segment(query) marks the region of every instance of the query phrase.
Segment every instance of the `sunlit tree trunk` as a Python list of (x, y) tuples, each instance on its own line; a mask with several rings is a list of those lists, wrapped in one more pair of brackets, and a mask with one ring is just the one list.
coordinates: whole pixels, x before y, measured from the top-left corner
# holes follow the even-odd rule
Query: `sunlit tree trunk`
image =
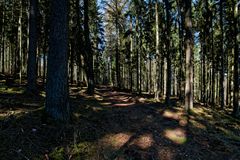
[(186, 74), (185, 93), (185, 109), (188, 111), (192, 109), (193, 107), (193, 91), (193, 61), (192, 63), (193, 55), (193, 43), (192, 26), (192, 22), (191, 15), (192, 17), (191, 5), (192, 1), (190, 0), (185, 0), (184, 6), (185, 28), (186, 33), (185, 38), (185, 44), (186, 62)]
[(19, 55), (18, 64), (17, 62), (19, 69), (19, 82), (21, 85), (22, 81), (22, 0), (20, 0), (20, 11), (18, 25), (18, 34), (19, 50)]
[(159, 100), (159, 85), (158, 87), (159, 81), (159, 68), (158, 70), (159, 66), (158, 67), (159, 61), (158, 63), (159, 59), (159, 53), (160, 55), (159, 50), (159, 22), (158, 7), (158, 3), (156, 0), (155, 7), (155, 14), (156, 18), (155, 16), (156, 21), (155, 19), (156, 23), (156, 59), (155, 64), (156, 62), (155, 66), (156, 64), (156, 72), (154, 88), (155, 99), (158, 100)]

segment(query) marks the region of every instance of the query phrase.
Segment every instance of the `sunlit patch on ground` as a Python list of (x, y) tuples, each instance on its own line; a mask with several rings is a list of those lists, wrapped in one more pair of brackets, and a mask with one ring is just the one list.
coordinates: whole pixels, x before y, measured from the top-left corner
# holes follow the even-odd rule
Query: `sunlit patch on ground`
[(3, 94), (22, 94), (24, 92), (24, 88), (22, 87), (12, 87), (10, 88), (6, 86), (2, 85), (0, 87), (0, 93)]
[(179, 121), (179, 125), (183, 127), (187, 126), (188, 123), (186, 119), (180, 119)]
[(96, 112), (103, 110), (102, 108), (98, 107), (92, 107), (92, 110)]
[(177, 120), (179, 120), (179, 115), (176, 113), (169, 110), (165, 110), (163, 114), (163, 117), (172, 119)]
[(206, 127), (206, 126), (199, 122), (195, 120), (192, 120), (190, 121), (193, 126), (199, 128), (200, 129), (204, 129), (205, 131)]
[(136, 104), (133, 102), (131, 103), (120, 103), (112, 105), (114, 107), (127, 107), (131, 105), (132, 105)]
[(184, 144), (187, 140), (187, 138), (186, 131), (180, 128), (175, 128), (177, 129), (166, 129), (164, 132), (164, 136), (168, 139), (177, 144)]
[(143, 103), (147, 100), (146, 99), (141, 97), (141, 98), (138, 99), (139, 102)]
[(154, 141), (152, 135), (153, 134), (145, 134), (143, 135), (142, 135), (138, 138), (134, 140), (132, 144), (136, 145), (142, 149), (147, 149), (151, 147), (153, 145)]
[(105, 136), (100, 142), (101, 143), (105, 145), (106, 146), (110, 146), (114, 148), (112, 149), (118, 149), (124, 145), (124, 144), (128, 142), (132, 135), (131, 133), (119, 133), (117, 134), (113, 134)]
[(96, 100), (101, 101), (103, 100), (103, 97), (99, 95), (95, 94), (94, 97)]
[(175, 158), (175, 154), (173, 149), (172, 148), (164, 147), (159, 147), (158, 150), (158, 157), (159, 159), (170, 160), (174, 160)]
[(200, 115), (205, 117), (203, 118), (211, 119), (214, 117), (208, 113), (210, 112), (208, 109), (204, 108), (197, 107), (199, 108), (193, 108), (192, 112), (195, 112), (193, 113)]
[(110, 102), (101, 102), (100, 104), (104, 106), (107, 106), (113, 104)]

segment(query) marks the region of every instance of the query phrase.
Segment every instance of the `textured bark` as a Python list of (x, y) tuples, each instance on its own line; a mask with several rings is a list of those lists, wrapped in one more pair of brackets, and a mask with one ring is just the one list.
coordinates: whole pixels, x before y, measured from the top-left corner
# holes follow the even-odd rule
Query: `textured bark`
[[(133, 57), (132, 59), (133, 49), (133, 45), (134, 47), (133, 41), (133, 37), (131, 33), (130, 38), (130, 60), (129, 65), (130, 63), (129, 70), (130, 84), (130, 90), (133, 91), (133, 77), (132, 68), (132, 64), (133, 60), (132, 62)], [(132, 22), (133, 24), (132, 16), (130, 16), (130, 30), (132, 33), (133, 29), (133, 25)]]
[(185, 29), (186, 33), (185, 38), (185, 44), (186, 62), (186, 74), (185, 93), (185, 109), (188, 111), (192, 109), (193, 107), (193, 91), (192, 93), (193, 87), (193, 66), (192, 62), (193, 54), (193, 43), (192, 26), (192, 22), (191, 15), (192, 17), (191, 9), (191, 5), (192, 1), (190, 0), (185, 0), (184, 6), (185, 24)]
[[(1, 52), (2, 55), (1, 56), (2, 60), (1, 58), (2, 62), (2, 66), (0, 67), (2, 67), (2, 71), (1, 71), (3, 75), (5, 72), (5, 58), (4, 60), (5, 56), (5, 38), (4, 40), (5, 36), (5, 26), (4, 28), (5, 24), (5, 8), (3, 4), (2, 17), (3, 17), (2, 20), (2, 32), (1, 30), (2, 34), (1, 32), (2, 38), (2, 43), (1, 41), (2, 45), (2, 54)], [(3, 2), (4, 5), (5, 1), (5, 0)]]
[(220, 29), (221, 35), (220, 46), (221, 60), (221, 64), (220, 79), (220, 103), (222, 110), (224, 107), (224, 58), (223, 43), (224, 38), (223, 35), (223, 0), (220, 0)]
[(50, 31), (49, 36), (49, 49), (48, 60), (47, 75), (46, 98), (46, 112), (52, 117), (57, 120), (68, 121), (70, 117), (70, 112), (68, 96), (68, 17), (68, 0), (52, 0), (51, 3)]
[(22, 81), (22, 0), (20, 0), (20, 7), (21, 5), (20, 10), (18, 25), (19, 25), (18, 28), (18, 37), (19, 47), (18, 51), (19, 51), (17, 63), (16, 63), (18, 67), (19, 78), (19, 82), (21, 85)]
[(137, 86), (137, 92), (139, 92), (139, 37), (140, 39), (139, 34), (139, 17), (137, 12), (136, 19), (136, 24), (135, 28), (136, 36), (136, 70), (137, 74), (136, 75), (137, 81), (136, 86), (137, 84), (136, 88)]
[[(232, 115), (236, 117), (239, 116), (239, 110), (240, 112), (239, 103), (239, 62), (240, 64), (239, 56), (240, 58), (239, 51), (239, 44), (237, 39), (239, 27), (238, 22), (237, 23), (239, 13), (238, 12), (238, 6), (235, 7), (234, 24), (234, 56), (234, 80), (233, 97), (233, 110)], [(239, 6), (239, 3), (238, 4)]]
[(38, 12), (38, 0), (30, 0), (30, 8), (29, 27), (29, 47), (27, 67), (27, 91), (31, 93), (36, 93), (37, 91), (36, 81), (37, 79), (37, 64), (36, 60), (37, 44), (38, 35), (37, 34), (37, 24), (38, 18), (37, 20)]
[(87, 90), (88, 94), (92, 95), (94, 92), (94, 79), (93, 62), (93, 52), (91, 46), (90, 37), (89, 24), (89, 17), (88, 13), (89, 11), (88, 0), (84, 0), (84, 29), (85, 45), (86, 51), (85, 49), (87, 59), (88, 60), (84, 62), (87, 64), (87, 70), (86, 75), (87, 73), (88, 88)]
[(176, 1), (178, 2), (178, 6), (179, 18), (178, 22), (179, 32), (179, 52), (180, 56), (179, 61), (178, 82), (178, 92), (179, 100), (182, 101), (183, 99), (184, 92), (183, 77), (184, 76), (183, 73), (183, 69), (184, 61), (183, 63), (184, 57), (184, 43), (183, 45), (184, 39), (184, 17), (182, 9), (183, 5), (182, 7), (182, 1), (180, 0)]
[(156, 2), (155, 5), (155, 12), (156, 28), (156, 63), (155, 61), (156, 65), (155, 63), (156, 67), (156, 77), (155, 75), (156, 80), (154, 85), (154, 89), (155, 99), (158, 100), (159, 100), (159, 93), (160, 95), (159, 86), (159, 64), (158, 66), (159, 62), (158, 64), (160, 53), (159, 52), (159, 22), (158, 7), (158, 2)]
[[(212, 30), (211, 37), (211, 47), (212, 63), (212, 77), (211, 82), (212, 80), (211, 93), (211, 102), (214, 107), (215, 99), (215, 65), (214, 50), (214, 33)], [(211, 27), (213, 27), (213, 12), (211, 12), (211, 21), (210, 19), (211, 23)]]
[(166, 79), (166, 93), (165, 102), (168, 106), (170, 104), (171, 88), (171, 58), (170, 47), (171, 43), (170, 45), (171, 33), (171, 26), (170, 7), (171, 9), (170, 4), (168, 0), (163, 1), (165, 2), (166, 8), (166, 15), (167, 19), (166, 17), (167, 25), (166, 23), (167, 32), (166, 45), (166, 49), (167, 55), (166, 56), (167, 68), (166, 73), (167, 71), (166, 76), (167, 76)]

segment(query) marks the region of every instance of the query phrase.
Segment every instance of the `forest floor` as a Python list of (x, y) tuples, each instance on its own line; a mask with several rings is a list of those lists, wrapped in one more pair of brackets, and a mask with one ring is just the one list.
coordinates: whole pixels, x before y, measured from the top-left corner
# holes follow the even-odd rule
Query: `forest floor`
[(69, 124), (60, 124), (45, 118), (42, 113), (44, 108), (44, 92), (41, 92), (39, 97), (36, 97), (23, 94), (23, 87), (17, 87), (7, 88), (1, 85), (0, 90), (0, 159), (5, 160), (37, 160), (43, 159), (48, 160), (52, 159), (59, 160), (72, 159), (81, 160), (173, 160), (177, 159), (181, 160), (204, 160), (208, 159), (221, 160), (235, 160), (240, 159), (240, 120), (234, 119), (225, 112), (220, 110), (195, 104), (190, 116), (186, 116), (182, 106), (173, 97), (171, 107), (167, 107), (161, 102), (155, 102), (151, 97), (135, 95), (121, 91), (117, 91), (109, 87), (103, 86), (97, 88), (94, 96), (87, 96), (84, 91), (75, 87), (71, 87), (70, 96), (70, 100), (73, 112), (73, 121)]

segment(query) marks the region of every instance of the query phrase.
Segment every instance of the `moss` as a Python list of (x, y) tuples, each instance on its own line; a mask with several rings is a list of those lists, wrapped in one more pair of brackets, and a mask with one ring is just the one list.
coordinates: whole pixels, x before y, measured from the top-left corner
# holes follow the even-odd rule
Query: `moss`
[(65, 159), (64, 156), (64, 148), (62, 147), (57, 147), (59, 148), (55, 148), (55, 150), (49, 154), (49, 158), (51, 159), (58, 160), (64, 160)]
[(94, 143), (88, 142), (83, 142), (79, 143), (75, 145), (73, 145), (72, 156), (73, 154), (74, 159), (84, 160), (91, 159), (93, 158), (96, 153), (96, 147)]

